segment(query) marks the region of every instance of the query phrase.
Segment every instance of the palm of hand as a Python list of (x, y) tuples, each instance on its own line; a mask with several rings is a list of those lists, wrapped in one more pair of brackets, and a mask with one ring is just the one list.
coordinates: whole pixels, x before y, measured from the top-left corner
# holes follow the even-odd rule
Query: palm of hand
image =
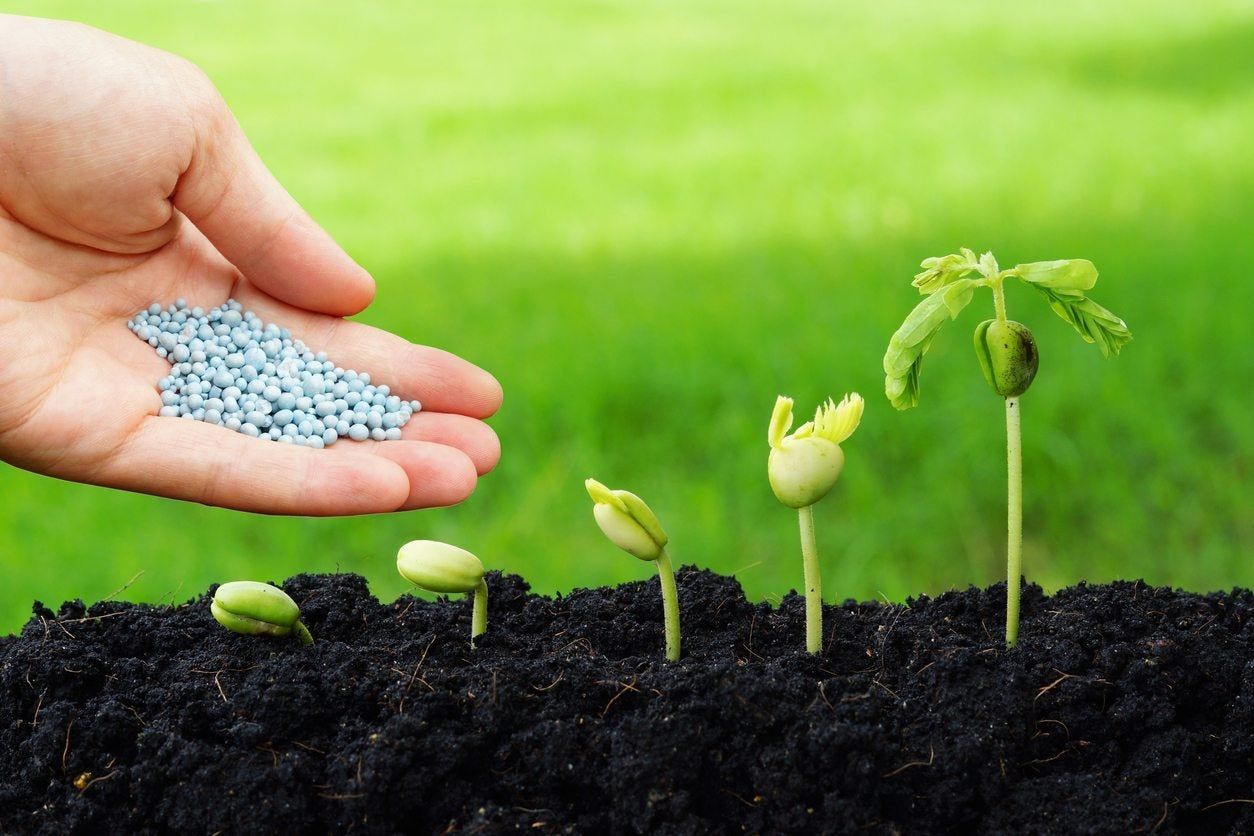
[[(26, 125), (43, 123), (29, 114), (7, 115), (8, 156), (21, 162), (0, 168), (0, 402), (0, 460), (57, 477), (253, 511), (306, 514), (369, 513), (455, 503), (473, 491), (476, 476), (494, 466), (499, 452), (495, 435), (481, 420), (499, 405), (500, 389), (490, 375), (453, 356), (341, 318), (363, 307), (373, 293), (371, 280), (310, 221), (266, 173), (234, 125), (207, 95), (204, 100), (211, 133), (133, 130), (116, 98), (61, 127), (66, 134), (35, 162), (12, 151)], [(366, 371), (426, 408), (406, 426), (402, 441), (345, 443), (322, 451), (260, 441), (196, 421), (156, 417), (160, 404), (155, 384), (169, 365), (125, 327), (128, 317), (155, 301), (167, 305), (178, 296), (207, 309), (233, 297), (268, 321), (275, 321), (340, 365)], [(83, 165), (88, 141), (99, 143), (103, 119), (126, 134), (113, 153)], [(118, 50), (114, 39), (83, 29), (92, 49)], [(149, 110), (135, 118), (184, 119), (177, 109)]]

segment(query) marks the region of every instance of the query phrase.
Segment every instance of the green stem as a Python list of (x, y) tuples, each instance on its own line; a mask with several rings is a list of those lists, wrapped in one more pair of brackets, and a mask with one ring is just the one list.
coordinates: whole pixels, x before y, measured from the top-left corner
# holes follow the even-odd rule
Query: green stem
[(299, 639), (302, 644), (311, 645), (314, 641), (310, 632), (302, 622), (298, 620), (293, 626), (294, 635)]
[(1003, 283), (1002, 278), (998, 278), (990, 283), (994, 297), (995, 313), (997, 320), (1003, 322), (1007, 321), (1006, 307)]
[(1019, 397), (1006, 398), (1007, 453), (1008, 471), (1008, 506), (1007, 589), (1006, 640), (1007, 647), (1013, 647), (1017, 639), (1019, 623), (1022, 546), (1022, 460)]
[(813, 517), (812, 506), (806, 506), (798, 509), (803, 560), (806, 603), (806, 646), (808, 652), (816, 654), (820, 652), (822, 640), (822, 598), (820, 569)]
[(681, 653), (681, 644), (680, 621), (677, 592), (672, 565), (666, 550), (663, 549), (655, 561), (658, 570), (662, 593), (666, 644), (666, 658), (671, 661), (679, 660)]
[(485, 581), (481, 581), (473, 592), (473, 605), (471, 635), (471, 648), (475, 647), (474, 638), (486, 632), (487, 626), (488, 589)]

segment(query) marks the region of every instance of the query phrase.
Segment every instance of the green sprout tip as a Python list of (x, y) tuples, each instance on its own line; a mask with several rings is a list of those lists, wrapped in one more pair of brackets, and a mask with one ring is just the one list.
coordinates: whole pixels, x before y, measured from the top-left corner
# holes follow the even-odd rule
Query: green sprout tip
[(475, 639), (487, 630), (488, 589), (484, 579), (485, 571), (483, 564), (476, 556), (465, 550), (449, 544), (430, 540), (416, 540), (407, 543), (399, 549), (397, 557), (398, 572), (407, 580), (420, 588), (437, 593), (467, 593), (473, 595), (471, 635), (471, 648), (475, 648)]
[(594, 518), (605, 535), (614, 544), (641, 560), (654, 562), (657, 567), (662, 592), (666, 645), (666, 658), (671, 661), (679, 660), (681, 652), (680, 616), (673, 568), (666, 547), (669, 539), (656, 517), (646, 503), (634, 494), (624, 490), (612, 490), (593, 479), (586, 479), (585, 486), (594, 503)]
[(217, 622), (230, 631), (244, 635), (281, 637), (294, 636), (304, 644), (313, 644), (313, 637), (300, 619), (300, 609), (293, 599), (280, 589), (268, 584), (250, 581), (235, 581), (221, 584), (217, 589), (211, 602), (211, 613)]

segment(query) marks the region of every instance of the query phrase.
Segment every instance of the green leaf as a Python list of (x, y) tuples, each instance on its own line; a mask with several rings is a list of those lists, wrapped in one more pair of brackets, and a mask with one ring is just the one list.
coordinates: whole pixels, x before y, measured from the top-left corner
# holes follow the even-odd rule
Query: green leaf
[(1022, 264), (1015, 267), (1015, 273), (1021, 280), (1038, 287), (1044, 287), (1060, 290), (1070, 290), (1085, 291), (1091, 289), (1096, 283), (1098, 272), (1092, 262), (1085, 259), (1069, 259)]
[(903, 410), (917, 405), (919, 397), (919, 381), (922, 357), (927, 352), (936, 333), (947, 320), (955, 318), (973, 298), (975, 281), (968, 279), (960, 279), (927, 297), (918, 304), (891, 338), (883, 360), (885, 375), (885, 393), (894, 407)]
[(913, 285), (923, 294), (932, 294), (959, 280), (977, 269), (978, 262), (973, 251), (967, 248), (962, 248), (960, 253), (926, 259), (919, 265), (925, 269), (914, 277)]
[(1107, 309), (1085, 296), (1079, 289), (1059, 289), (1033, 282), (1032, 286), (1046, 297), (1054, 311), (1074, 328), (1086, 342), (1095, 343), (1106, 357), (1118, 355), (1122, 347), (1133, 338), (1124, 321)]
[(979, 259), (979, 271), (986, 277), (990, 278), (997, 275), (1000, 271), (999, 266), (991, 250), (982, 254)]

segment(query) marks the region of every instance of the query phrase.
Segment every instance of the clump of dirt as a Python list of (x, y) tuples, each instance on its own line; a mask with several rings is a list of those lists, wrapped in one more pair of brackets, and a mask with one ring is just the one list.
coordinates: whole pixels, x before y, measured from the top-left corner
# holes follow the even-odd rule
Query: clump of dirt
[(900, 605), (851, 603), (826, 607), (824, 652), (803, 653), (803, 600), (792, 594), (777, 608), (748, 602), (734, 579), (688, 568), (678, 575), (686, 655), (677, 663), (664, 663), (657, 579), (550, 598), (531, 594), (522, 578), (492, 574), (489, 631), (471, 652), (467, 601), (376, 600), (358, 575), (296, 575), (282, 586), (300, 604), (317, 644), (236, 636), (213, 623), (204, 597), (179, 607), (69, 603), (55, 613), (40, 604), (21, 634), (0, 640), (0, 830), (6, 833), (559, 831), (572, 833), (831, 832), (1254, 833), (1254, 596), (1248, 591), (1199, 595), (1128, 583), (1070, 588), (1047, 598), (1034, 586), (1024, 591), (1021, 643), (1011, 652), (1001, 646), (1004, 586), (953, 592)]

